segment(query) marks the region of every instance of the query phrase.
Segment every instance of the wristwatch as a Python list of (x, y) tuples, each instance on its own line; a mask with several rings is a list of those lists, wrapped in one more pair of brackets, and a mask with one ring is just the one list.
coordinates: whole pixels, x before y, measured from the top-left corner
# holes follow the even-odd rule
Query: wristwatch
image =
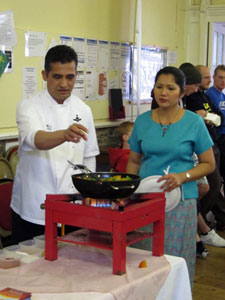
[(186, 172), (185, 174), (186, 178), (186, 182), (189, 182), (191, 178), (191, 177), (190, 173)]

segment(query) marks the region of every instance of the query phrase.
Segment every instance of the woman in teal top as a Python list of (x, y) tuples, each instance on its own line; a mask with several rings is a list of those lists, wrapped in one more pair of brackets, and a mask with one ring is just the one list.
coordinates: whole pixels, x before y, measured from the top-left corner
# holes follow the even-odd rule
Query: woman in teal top
[[(154, 96), (159, 108), (146, 112), (137, 117), (129, 142), (131, 151), (127, 167), (127, 173), (139, 174), (143, 178), (153, 175), (163, 175), (158, 181), (164, 181), (161, 186), (162, 191), (169, 192), (178, 187), (182, 187), (183, 194), (183, 199), (177, 207), (166, 213), (165, 230), (165, 253), (173, 255), (180, 256), (185, 258), (188, 266), (191, 283), (192, 283), (194, 274), (196, 240), (197, 226), (196, 199), (198, 196), (197, 186), (195, 180), (204, 176), (210, 173), (214, 170), (214, 159), (212, 149), (213, 142), (210, 137), (207, 129), (201, 117), (180, 107), (179, 103), (184, 94), (185, 77), (182, 71), (174, 67), (165, 67), (158, 72), (155, 79)], [(150, 244), (147, 239), (136, 245), (143, 249), (150, 249)], [(194, 152), (198, 155), (199, 160), (199, 164), (195, 167), (192, 156)], [(169, 174), (164, 175), (164, 172), (170, 165)]]

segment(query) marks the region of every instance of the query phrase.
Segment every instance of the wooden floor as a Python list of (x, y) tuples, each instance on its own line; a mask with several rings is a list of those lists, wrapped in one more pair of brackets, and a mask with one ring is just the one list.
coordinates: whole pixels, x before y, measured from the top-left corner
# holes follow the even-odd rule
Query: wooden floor
[[(209, 252), (209, 255), (205, 258), (197, 258), (195, 276), (194, 286), (193, 293), (193, 300), (225, 300), (225, 248), (214, 247), (205, 245)], [(218, 232), (221, 236), (225, 238), (225, 232)]]

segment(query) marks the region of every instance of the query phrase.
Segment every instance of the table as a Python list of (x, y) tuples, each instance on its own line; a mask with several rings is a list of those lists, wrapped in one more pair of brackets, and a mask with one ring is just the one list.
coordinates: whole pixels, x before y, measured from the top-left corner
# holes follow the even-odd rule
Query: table
[[(75, 195), (47, 195), (45, 203), (45, 215), (46, 223), (45, 232), (46, 238), (45, 255), (46, 259), (52, 261), (57, 259), (57, 241), (65, 241), (69, 243), (81, 244), (99, 248), (111, 250), (113, 254), (113, 274), (120, 275), (126, 273), (126, 247), (145, 238), (153, 236), (153, 242), (152, 253), (156, 256), (161, 256), (164, 252), (164, 231), (165, 209), (165, 197), (164, 193), (148, 193), (144, 194), (135, 194), (127, 206), (125, 206), (122, 211), (114, 211), (110, 209), (96, 207), (92, 207), (88, 205), (71, 203)], [(85, 239), (80, 238), (84, 233), (78, 235), (79, 239), (75, 239), (75, 234), (72, 239), (57, 236), (57, 224), (60, 223), (98, 231), (103, 231), (110, 234), (113, 237), (111, 242), (104, 237), (102, 238), (96, 234), (86, 234)], [(135, 230), (139, 228), (153, 223), (153, 233), (137, 231)]]
[[(68, 245), (60, 249), (58, 260), (51, 262), (42, 258), (35, 262), (28, 264), (24, 264), (17, 268), (5, 270), (0, 269), (0, 289), (5, 288), (7, 286), (32, 292), (32, 300), (70, 300), (74, 299), (79, 300), (137, 300), (146, 299), (151, 300), (155, 299), (160, 300), (192, 300), (187, 268), (184, 259), (167, 255), (159, 257), (152, 256), (151, 252), (143, 250), (127, 247), (127, 270), (126, 274), (119, 276), (114, 276), (111, 271), (112, 257), (112, 251), (77, 245)], [(149, 267), (142, 269), (138, 268), (138, 263), (145, 258)]]

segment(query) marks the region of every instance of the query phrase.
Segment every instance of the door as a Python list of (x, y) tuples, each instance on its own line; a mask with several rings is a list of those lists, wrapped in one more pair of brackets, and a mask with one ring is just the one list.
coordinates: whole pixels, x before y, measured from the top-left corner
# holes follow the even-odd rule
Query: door
[(212, 74), (214, 73), (214, 70), (216, 66), (221, 64), (225, 64), (225, 23), (217, 23), (209, 22), (208, 31), (208, 50), (207, 61), (208, 61), (207, 65), (208, 65), (210, 69)]

